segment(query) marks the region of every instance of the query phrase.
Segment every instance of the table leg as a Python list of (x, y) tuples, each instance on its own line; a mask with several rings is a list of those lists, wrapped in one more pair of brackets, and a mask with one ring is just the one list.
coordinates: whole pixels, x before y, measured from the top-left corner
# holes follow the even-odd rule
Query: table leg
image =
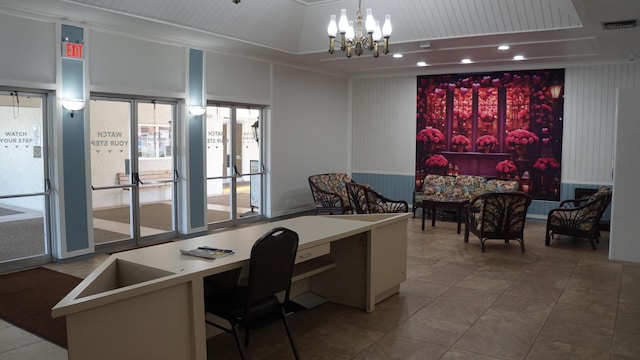
[(457, 233), (460, 234), (461, 232), (461, 226), (462, 212), (462, 208), (461, 206), (457, 206)]
[(432, 227), (436, 226), (435, 225), (436, 215), (436, 207), (437, 206), (433, 205), (431, 210), (432, 222)]

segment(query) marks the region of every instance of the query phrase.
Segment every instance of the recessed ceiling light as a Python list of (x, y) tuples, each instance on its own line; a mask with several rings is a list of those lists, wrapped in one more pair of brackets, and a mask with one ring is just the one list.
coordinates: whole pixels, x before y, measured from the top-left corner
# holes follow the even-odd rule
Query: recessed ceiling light
[(394, 53), (393, 56), (393, 58), (403, 58), (403, 54), (401, 53)]
[(510, 49), (510, 46), (508, 45), (500, 45), (498, 48), (498, 50), (506, 50)]
[(467, 58), (465, 58), (461, 60), (461, 63), (466, 64), (470, 64), (472, 62), (471, 59)]
[(420, 67), (424, 67), (427, 66), (427, 63), (423, 61), (420, 61), (415, 64)]
[(520, 60), (524, 60), (524, 56), (522, 55), (515, 55), (513, 58), (513, 60), (520, 61)]

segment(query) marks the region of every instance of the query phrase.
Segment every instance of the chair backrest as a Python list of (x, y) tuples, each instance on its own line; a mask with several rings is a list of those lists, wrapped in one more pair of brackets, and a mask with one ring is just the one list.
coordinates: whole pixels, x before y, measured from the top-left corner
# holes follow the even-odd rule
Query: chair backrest
[(477, 196), (479, 194), (483, 193), (487, 180), (485, 177), (470, 175), (460, 175), (456, 177), (453, 189), (453, 197), (460, 198), (466, 198), (470, 200)]
[(586, 213), (593, 217), (593, 225), (595, 226), (600, 220), (607, 208), (611, 201), (612, 195), (611, 190), (607, 188), (601, 187), (596, 193), (589, 197), (588, 202), (584, 206), (583, 212)]
[(519, 191), (519, 182), (515, 180), (492, 179), (488, 179), (485, 185), (487, 192), (512, 192)]
[[(339, 195), (343, 202), (343, 206), (349, 203), (349, 198), (345, 184), (351, 182), (352, 182), (350, 176), (344, 173), (328, 173), (322, 174), (312, 175), (308, 177), (308, 182), (309, 182), (312, 194), (317, 205), (328, 205), (323, 203), (326, 199), (322, 194), (318, 194), (317, 188), (318, 190)], [(337, 204), (329, 204), (334, 206)]]
[[(349, 198), (350, 205), (351, 205), (356, 213), (361, 214), (369, 213), (369, 202), (373, 199), (368, 199), (368, 186), (361, 184), (352, 182), (346, 184), (346, 188)], [(375, 201), (375, 199), (372, 200)]]
[(427, 174), (423, 182), (423, 186), (422, 190), (425, 195), (436, 196), (442, 195), (451, 196), (451, 189), (452, 189), (456, 179), (456, 177), (443, 175)]
[(526, 219), (527, 210), (532, 201), (531, 195), (521, 192), (509, 192), (505, 193), (487, 193), (478, 197), (482, 200), (481, 223), (480, 228), (483, 233), (510, 234), (522, 233)]
[(293, 267), (296, 256), (298, 246), (299, 238), (297, 233), (289, 229), (281, 227), (278, 227), (271, 230), (256, 241), (252, 247), (251, 254), (248, 283), (249, 293), (249, 305), (254, 302), (284, 291), (285, 295), (284, 302), (288, 301), (293, 271)]

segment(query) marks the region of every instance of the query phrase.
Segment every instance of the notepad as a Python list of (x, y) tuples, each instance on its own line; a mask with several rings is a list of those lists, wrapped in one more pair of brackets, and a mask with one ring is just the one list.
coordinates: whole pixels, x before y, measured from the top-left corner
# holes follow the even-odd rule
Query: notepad
[(195, 249), (188, 250), (180, 249), (180, 253), (187, 255), (205, 258), (210, 259), (215, 259), (231, 255), (235, 253), (234, 250), (226, 249), (222, 249), (214, 248), (206, 246), (202, 246)]

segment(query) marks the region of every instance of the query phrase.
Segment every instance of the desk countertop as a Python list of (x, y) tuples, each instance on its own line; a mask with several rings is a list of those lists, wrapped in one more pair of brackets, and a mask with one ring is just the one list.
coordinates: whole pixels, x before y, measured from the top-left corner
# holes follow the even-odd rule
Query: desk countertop
[[(120, 299), (133, 297), (145, 292), (154, 291), (165, 286), (195, 279), (241, 267), (248, 261), (253, 243), (264, 234), (275, 227), (285, 227), (297, 232), (299, 236), (299, 251), (370, 230), (389, 223), (403, 220), (411, 214), (395, 214), (327, 216), (306, 216), (242, 227), (193, 238), (113, 254), (54, 307), (51, 314), (55, 317), (62, 316)], [(200, 246), (208, 246), (235, 250), (233, 255), (213, 260), (180, 254), (180, 249), (192, 249)]]

